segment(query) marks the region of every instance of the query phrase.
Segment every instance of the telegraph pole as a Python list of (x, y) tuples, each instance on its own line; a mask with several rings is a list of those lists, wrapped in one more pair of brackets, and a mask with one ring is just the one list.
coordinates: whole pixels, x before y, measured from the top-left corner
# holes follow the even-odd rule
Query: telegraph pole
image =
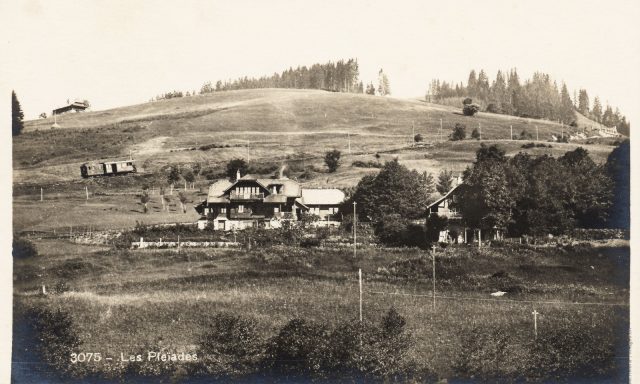
[(537, 124), (535, 127), (536, 127), (536, 141), (539, 141), (539, 132)]
[(432, 306), (433, 314), (435, 314), (436, 296), (435, 291), (436, 293), (436, 281), (435, 262), (436, 250), (436, 246), (434, 243), (432, 246), (432, 276), (433, 286), (432, 295), (433, 299)]
[(354, 200), (353, 204), (354, 208), (353, 221), (353, 236), (354, 254), (354, 258), (356, 258), (357, 252), (357, 246), (356, 239), (357, 235), (356, 226), (357, 222), (356, 207), (357, 204)]
[(479, 140), (482, 140), (481, 131), (481, 123), (479, 123)]
[(347, 133), (348, 137), (348, 151), (350, 155), (351, 153), (351, 149), (350, 138), (350, 134), (349, 132)]
[(362, 297), (363, 293), (362, 288), (362, 272), (360, 268), (358, 273), (359, 277), (359, 319), (361, 323), (363, 321), (362, 310)]
[(531, 313), (534, 315), (534, 331), (535, 339), (537, 339), (537, 315), (540, 313), (536, 311), (538, 310), (533, 309), (535, 310)]
[(511, 140), (513, 140), (513, 127), (511, 124), (510, 128), (511, 132)]
[(443, 141), (442, 137), (443, 127), (443, 121), (441, 117), (440, 122), (440, 139), (441, 143)]

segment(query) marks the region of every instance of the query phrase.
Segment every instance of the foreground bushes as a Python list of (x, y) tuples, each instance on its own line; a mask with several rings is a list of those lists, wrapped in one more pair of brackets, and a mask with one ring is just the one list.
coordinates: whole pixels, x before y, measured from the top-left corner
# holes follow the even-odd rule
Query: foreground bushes
[(560, 323), (541, 331), (536, 339), (529, 324), (520, 324), (510, 329), (489, 324), (478, 325), (462, 331), (462, 343), (464, 347), (458, 357), (454, 369), (456, 377), (476, 379), (489, 382), (499, 379), (503, 381), (534, 380), (544, 381), (591, 380), (608, 378), (616, 369), (614, 337), (602, 333), (602, 328), (596, 329), (584, 322), (573, 321), (569, 323)]
[(407, 352), (411, 344), (411, 336), (404, 329), (405, 319), (392, 308), (377, 325), (369, 322), (349, 321), (343, 322), (332, 328), (326, 324), (313, 322), (298, 318), (293, 319), (283, 326), (275, 336), (265, 341), (258, 336), (256, 321), (229, 314), (216, 315), (210, 327), (202, 336), (201, 349), (204, 358), (205, 372), (220, 377), (257, 375), (284, 380), (306, 380), (315, 378), (332, 379), (376, 379), (397, 377), (411, 373), (412, 364), (407, 357)]

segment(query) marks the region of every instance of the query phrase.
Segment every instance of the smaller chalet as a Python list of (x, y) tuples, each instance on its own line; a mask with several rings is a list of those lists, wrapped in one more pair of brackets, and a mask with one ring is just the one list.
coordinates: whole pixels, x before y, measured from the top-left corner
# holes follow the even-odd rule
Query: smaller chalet
[(460, 243), (467, 242), (467, 234), (473, 236), (473, 232), (464, 225), (461, 213), (456, 209), (456, 204), (459, 200), (461, 191), (464, 186), (458, 177), (458, 184), (443, 196), (428, 206), (429, 215), (434, 214), (434, 213), (441, 217), (445, 217), (449, 219), (449, 223), (448, 228), (440, 232), (438, 242), (447, 242)]
[(76, 101), (72, 103), (67, 105), (53, 110), (52, 113), (54, 115), (60, 115), (65, 113), (74, 112), (82, 112), (84, 111), (89, 107), (83, 102)]
[(498, 240), (503, 238), (503, 232), (496, 228), (486, 231), (482, 231), (469, 228), (458, 210), (456, 205), (460, 201), (462, 192), (469, 187), (462, 183), (462, 178), (458, 176), (456, 185), (446, 194), (428, 206), (429, 215), (436, 213), (438, 216), (448, 218), (448, 227), (439, 234), (439, 242), (452, 243), (464, 243), (477, 242), (479, 236), (484, 240)]
[(320, 217), (316, 225), (338, 226), (340, 222), (339, 217), (339, 207), (345, 198), (345, 193), (338, 189), (328, 189), (302, 188), (298, 182), (281, 175), (274, 178), (266, 178), (256, 175), (247, 174), (241, 177), (239, 171), (234, 182), (226, 180), (218, 180), (210, 186), (207, 199), (194, 207), (201, 217), (197, 224), (202, 229), (211, 224), (215, 230), (232, 230), (252, 227), (279, 228), (285, 221), (294, 222), (298, 221), (302, 214), (313, 214)]

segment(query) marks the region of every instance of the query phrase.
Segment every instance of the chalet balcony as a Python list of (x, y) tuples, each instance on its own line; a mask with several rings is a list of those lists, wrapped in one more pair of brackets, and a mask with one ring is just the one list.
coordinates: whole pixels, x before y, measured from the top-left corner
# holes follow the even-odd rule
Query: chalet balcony
[(232, 219), (262, 219), (266, 216), (258, 214), (255, 214), (250, 210), (245, 209), (245, 210), (241, 212), (236, 209), (233, 209), (229, 210), (229, 218)]
[(278, 219), (285, 220), (296, 220), (296, 218), (293, 212), (277, 212), (273, 214), (273, 217)]
[(265, 198), (263, 193), (253, 194), (245, 194), (231, 193), (229, 197), (230, 197), (230, 200), (241, 201), (251, 201), (255, 200), (259, 201)]

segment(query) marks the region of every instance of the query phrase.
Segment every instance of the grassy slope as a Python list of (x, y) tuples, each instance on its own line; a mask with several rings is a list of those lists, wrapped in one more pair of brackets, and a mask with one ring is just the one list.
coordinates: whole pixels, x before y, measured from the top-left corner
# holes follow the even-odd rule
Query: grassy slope
[[(362, 267), (364, 278), (364, 317), (376, 321), (393, 305), (407, 318), (407, 327), (416, 336), (410, 355), (423, 368), (437, 372), (440, 377), (448, 377), (454, 364), (466, 348), (460, 344), (462, 331), (474, 325), (485, 325), (509, 330), (509, 343), (516, 350), (522, 340), (532, 337), (531, 311), (536, 308), (540, 313), (538, 326), (541, 333), (566, 323), (573, 327), (587, 322), (589, 332), (607, 332), (613, 329), (624, 329), (628, 324), (628, 307), (562, 305), (546, 303), (514, 302), (509, 300), (600, 302), (616, 303), (628, 302), (628, 247), (567, 250), (556, 248), (477, 249), (464, 246), (438, 251), (438, 295), (490, 299), (489, 293), (499, 289), (511, 291), (505, 297), (491, 301), (438, 299), (435, 315), (431, 308), (430, 260), (425, 263), (426, 270), (403, 269), (396, 274), (392, 262), (425, 257), (425, 252), (413, 249), (400, 250), (365, 248), (360, 250), (358, 260), (354, 260), (350, 251), (292, 248), (263, 250), (188, 250), (179, 255), (174, 250), (117, 252), (53, 241), (37, 241), (42, 258), (17, 262), (14, 271), (17, 277), (15, 288), (16, 300), (51, 307), (61, 307), (70, 311), (81, 333), (84, 348), (114, 355), (144, 345), (157, 345), (160, 340), (171, 349), (193, 348), (214, 314), (225, 310), (258, 319), (265, 337), (272, 336), (285, 322), (294, 317), (331, 323), (357, 317), (358, 305), (357, 270)], [(61, 280), (67, 281), (73, 292), (44, 299), (31, 295), (43, 283), (50, 286)], [(425, 296), (381, 295), (373, 292), (410, 293)], [(500, 271), (502, 278), (491, 277)], [(410, 278), (400, 277), (408, 271)]]
[(516, 136), (524, 129), (534, 134), (538, 125), (541, 140), (548, 140), (552, 133), (560, 134), (560, 127), (555, 123), (481, 113), (473, 118), (462, 116), (459, 109), (416, 101), (309, 90), (264, 89), (227, 92), (161, 101), (103, 111), (61, 116), (58, 122), (63, 128), (55, 131), (49, 130), (50, 120), (27, 121), (24, 134), (14, 139), (14, 166), (17, 182), (32, 179), (59, 180), (75, 177), (79, 163), (91, 159), (127, 156), (130, 150), (140, 160), (152, 159), (146, 165), (151, 169), (167, 162), (222, 161), (235, 156), (246, 156), (246, 148), (235, 147), (208, 151), (169, 151), (213, 143), (235, 145), (244, 145), (250, 140), (252, 159), (277, 158), (304, 152), (317, 155), (329, 148), (336, 147), (346, 152), (348, 132), (352, 137), (352, 151), (357, 152), (371, 152), (405, 146), (410, 143), (412, 132), (420, 133), (429, 141), (437, 140), (441, 118), (445, 138), (457, 122), (467, 125), (468, 133), (477, 126), (482, 125), (483, 139), (509, 139), (511, 125)]
[[(133, 225), (137, 219), (147, 222), (184, 221), (195, 220), (191, 208), (188, 215), (167, 215), (152, 211), (149, 215), (133, 214), (138, 208), (135, 196), (117, 196), (85, 202), (83, 192), (86, 185), (92, 193), (140, 190), (142, 184), (159, 187), (158, 180), (141, 180), (119, 184), (120, 179), (105, 183), (79, 179), (79, 165), (84, 161), (102, 158), (123, 158), (132, 152), (143, 172), (155, 173), (168, 163), (188, 164), (198, 162), (206, 166), (221, 165), (236, 157), (250, 158), (253, 163), (282, 162), (286, 159), (305, 157), (304, 164), (324, 169), (322, 154), (335, 147), (343, 152), (342, 167), (335, 173), (319, 173), (304, 183), (308, 185), (345, 187), (356, 184), (361, 177), (377, 170), (350, 166), (354, 160), (385, 161), (397, 158), (409, 168), (436, 173), (445, 168), (460, 172), (472, 162), (480, 142), (473, 140), (438, 143), (440, 122), (442, 118), (444, 141), (456, 123), (466, 124), (469, 135), (473, 128), (481, 125), (483, 142), (500, 144), (510, 155), (520, 151), (523, 141), (509, 141), (511, 125), (515, 136), (525, 130), (535, 135), (537, 125), (541, 141), (548, 139), (552, 133), (560, 133), (561, 127), (551, 122), (480, 113), (474, 117), (462, 116), (459, 109), (412, 100), (308, 90), (263, 89), (226, 92), (154, 102), (104, 111), (64, 115), (57, 121), (63, 128), (48, 130), (49, 120), (27, 121), (25, 133), (13, 139), (13, 164), (14, 182), (31, 186), (17, 189), (14, 203), (15, 227), (21, 229), (43, 229), (87, 225), (108, 228)], [(526, 149), (530, 153), (560, 155), (577, 145), (557, 143), (551, 148)], [(597, 161), (603, 162), (613, 146), (593, 143), (587, 147)], [(421, 134), (435, 146), (411, 148), (413, 132)], [(184, 150), (209, 144), (229, 146), (207, 150)], [(40, 186), (45, 187), (45, 203), (38, 203)], [(351, 155), (348, 150), (348, 136), (351, 141)], [(195, 201), (200, 197), (190, 196)]]

